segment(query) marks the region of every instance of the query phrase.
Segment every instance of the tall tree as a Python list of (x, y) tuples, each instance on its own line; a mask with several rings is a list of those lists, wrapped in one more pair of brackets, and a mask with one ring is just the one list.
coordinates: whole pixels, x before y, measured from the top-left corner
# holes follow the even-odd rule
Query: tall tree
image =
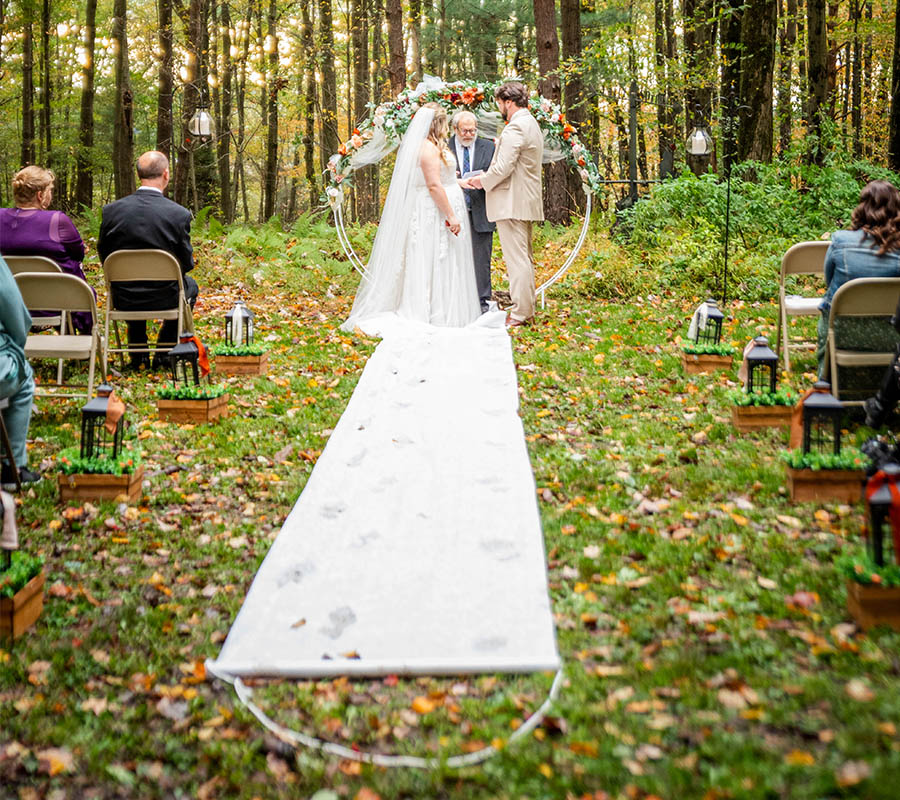
[(664, 179), (673, 174), (675, 159), (675, 118), (669, 84), (669, 70), (672, 65), (668, 50), (667, 25), (671, 23), (671, 14), (672, 0), (654, 0), (654, 38), (655, 72), (657, 91), (656, 101), (657, 109), (659, 160), (659, 178)]
[(214, 105), (217, 111), (216, 128), (217, 135), (216, 142), (218, 168), (219, 172), (220, 202), (223, 217), (228, 222), (233, 221), (234, 213), (230, 178), (232, 97), (233, 87), (233, 66), (231, 20), (228, 0), (222, 0), (219, 5), (219, 13), (221, 36), (221, 61), (222, 69), (214, 84), (216, 101)]
[[(714, 110), (713, 103), (713, 91), (715, 72), (715, 46), (717, 26), (714, 10), (716, 0), (683, 0), (685, 63), (688, 79), (688, 86), (685, 91), (687, 111), (685, 117), (688, 132), (696, 125), (707, 124)], [(707, 160), (687, 155), (688, 167), (698, 174), (707, 167)]]
[(897, 0), (895, 14), (895, 28), (892, 67), (889, 138), (889, 162), (892, 169), (896, 172), (900, 172), (900, 0)]
[(278, 97), (280, 85), (277, 28), (277, 0), (269, 0), (267, 19), (267, 34), (265, 48), (268, 56), (267, 83), (267, 138), (264, 193), (265, 191), (264, 219), (269, 219), (275, 214), (278, 168)]
[[(559, 73), (559, 44), (557, 32), (556, 9), (555, 0), (534, 0), (534, 11), (537, 51), (540, 73), (539, 88), (540, 94), (556, 103), (561, 103), (561, 89)], [(566, 224), (569, 220), (566, 196), (566, 180), (564, 163), (557, 162), (546, 165), (544, 172), (544, 213), (547, 220), (557, 224)]]
[(321, 170), (325, 168), (328, 158), (337, 151), (340, 143), (338, 129), (337, 104), (337, 92), (335, 68), (335, 58), (331, 0), (318, 0), (318, 51), (321, 80), (321, 98), (320, 121), (322, 133), (321, 140)]
[(200, 105), (200, 85), (203, 30), (202, 25), (204, 0), (190, 0), (188, 8), (180, 7), (179, 12), (187, 35), (186, 39), (187, 55), (185, 59), (180, 141), (177, 148), (177, 157), (174, 180), (174, 200), (184, 206), (193, 205), (195, 211), (199, 209), (200, 204), (196, 189), (196, 176), (194, 160), (194, 150), (196, 145), (190, 132), (190, 121)]
[[(560, 17), (562, 32), (562, 54), (567, 68), (564, 93), (566, 117), (580, 131), (584, 118), (584, 102), (580, 60), (582, 47), (581, 10), (581, 0), (560, 0)], [(584, 203), (584, 194), (581, 188), (581, 180), (576, 170), (569, 168), (567, 174), (569, 201), (569, 211), (574, 212), (581, 211)]]
[(84, 52), (82, 59), (82, 78), (80, 116), (79, 143), (76, 159), (76, 174), (75, 205), (77, 209), (93, 207), (93, 157), (94, 135), (94, 74), (95, 31), (97, 0), (87, 0), (85, 7), (85, 21), (82, 29)]
[(25, 165), (33, 164), (35, 160), (35, 128), (34, 105), (34, 45), (33, 34), (35, 11), (33, 0), (23, 0), (22, 11), (23, 21), (22, 104), (22, 130), (21, 163)]
[(51, 114), (52, 92), (50, 42), (51, 12), (51, 0), (42, 0), (41, 21), (41, 44), (40, 53), (41, 75), (41, 101), (39, 117), (39, 138), (42, 154), (41, 159), (45, 166), (49, 168), (53, 166)]
[(403, 42), (402, 9), (401, 0), (385, 0), (385, 11), (388, 28), (388, 70), (392, 95), (396, 96), (402, 91), (406, 83), (405, 53)]
[[(850, 17), (853, 27), (852, 40), (852, 57), (847, 59), (848, 69), (852, 69), (852, 75), (850, 81), (851, 92), (850, 109), (853, 133), (853, 153), (856, 158), (862, 157), (862, 44), (859, 29), (859, 23), (861, 15), (861, 7), (860, 0), (851, 0), (850, 9)], [(851, 42), (848, 42), (848, 54), (851, 47)], [(895, 29), (897, 24), (895, 20)]]
[(813, 140), (809, 155), (812, 162), (821, 163), (824, 157), (824, 150), (821, 140), (823, 129), (823, 123), (827, 115), (827, 93), (828, 71), (827, 67), (828, 51), (826, 32), (826, 0), (807, 0), (807, 79), (808, 83), (807, 112), (808, 134)]
[(115, 89), (113, 147), (113, 171), (115, 195), (117, 199), (132, 193), (135, 188), (133, 133), (133, 95), (130, 82), (127, 29), (127, 0), (114, 0), (113, 11), (112, 38), (116, 45), (115, 64)]
[(156, 149), (171, 158), (173, 143), (173, 102), (174, 88), (173, 65), (173, 45), (174, 41), (172, 0), (158, 0), (158, 23), (159, 27), (158, 38), (159, 49), (157, 111)]
[(773, 148), (773, 88), (777, 9), (776, 0), (747, 0), (742, 19), (742, 42), (745, 49), (741, 64), (739, 97), (749, 109), (738, 128), (737, 156), (739, 161), (750, 160), (765, 162), (771, 161)]
[(314, 37), (309, 3), (302, 3), (302, 22), (301, 39), (304, 55), (305, 89), (303, 94), (304, 134), (303, 138), (305, 170), (308, 192), (308, 208), (310, 212), (318, 203), (317, 171), (314, 164), (315, 124), (315, 110), (317, 94), (317, 83), (315, 79)]
[(422, 0), (409, 0), (408, 4), (409, 12), (409, 24), (411, 52), (412, 66), (412, 72), (415, 82), (421, 81), (423, 77), (422, 62)]
[[(782, 24), (779, 33), (779, 64), (778, 97), (776, 115), (779, 133), (779, 148), (781, 153), (785, 153), (791, 145), (793, 113), (792, 109), (793, 63), (793, 54), (797, 39), (797, 0), (786, 0), (786, 6), (781, 7), (780, 15)], [(785, 0), (779, 0), (782, 4)]]
[[(367, 118), (370, 95), (369, 69), (368, 33), (369, 27), (366, 0), (351, 0), (351, 21), (353, 50), (354, 92), (353, 100), (354, 120), (357, 125)], [(357, 170), (355, 184), (356, 219), (360, 222), (373, 221), (376, 217), (375, 190), (373, 168), (368, 167)]]

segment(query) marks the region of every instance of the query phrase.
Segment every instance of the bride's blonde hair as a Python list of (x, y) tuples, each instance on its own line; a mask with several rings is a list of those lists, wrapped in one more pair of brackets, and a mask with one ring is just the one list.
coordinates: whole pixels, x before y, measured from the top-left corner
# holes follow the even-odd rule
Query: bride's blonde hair
[(443, 106), (436, 102), (429, 102), (423, 107), (433, 109), (434, 114), (428, 134), (426, 138), (433, 143), (437, 147), (442, 159), (445, 163), (449, 163), (447, 142), (448, 136), (448, 118), (447, 113)]

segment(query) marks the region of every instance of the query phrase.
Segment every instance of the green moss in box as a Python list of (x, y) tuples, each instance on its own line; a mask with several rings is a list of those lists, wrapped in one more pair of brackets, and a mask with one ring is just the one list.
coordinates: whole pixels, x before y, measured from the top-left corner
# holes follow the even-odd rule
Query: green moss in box
[(735, 406), (753, 406), (757, 407), (768, 406), (794, 406), (798, 402), (800, 398), (798, 394), (789, 389), (780, 389), (773, 393), (767, 392), (755, 393), (749, 393), (737, 390), (730, 392), (729, 397)]
[(209, 385), (182, 386), (178, 387), (168, 386), (164, 386), (157, 390), (157, 397), (160, 399), (173, 400), (209, 400), (222, 396), (225, 392), (225, 387), (220, 385), (211, 386)]
[(79, 447), (75, 446), (63, 450), (56, 456), (62, 473), (67, 475), (76, 474), (98, 474), (121, 475), (134, 473), (141, 462), (141, 451), (137, 448), (124, 448), (116, 459), (104, 457), (81, 457)]
[(795, 469), (828, 470), (863, 470), (870, 464), (870, 460), (866, 455), (856, 448), (845, 448), (840, 454), (811, 452), (804, 454), (801, 449), (781, 452), (781, 457), (789, 466)]
[(849, 580), (860, 584), (878, 586), (885, 588), (900, 587), (900, 565), (893, 563), (877, 566), (867, 551), (861, 551), (853, 553), (847, 553), (839, 557), (835, 565), (839, 573)]
[(216, 347), (213, 352), (213, 356), (260, 356), (267, 351), (267, 348), (257, 344), (249, 345), (230, 346), (226, 345)]
[(0, 597), (11, 598), (31, 580), (41, 572), (44, 564), (43, 557), (33, 556), (21, 551), (13, 551), (10, 569), (0, 572)]
[(683, 346), (684, 353), (691, 355), (713, 355), (726, 357), (735, 355), (735, 348), (727, 345), (711, 345), (703, 344), (689, 343)]

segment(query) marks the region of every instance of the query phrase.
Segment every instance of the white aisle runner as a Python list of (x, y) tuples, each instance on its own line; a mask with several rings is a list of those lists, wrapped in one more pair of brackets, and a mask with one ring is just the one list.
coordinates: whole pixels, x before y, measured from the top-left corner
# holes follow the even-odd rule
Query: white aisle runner
[(212, 670), (221, 677), (452, 674), (476, 672), (526, 672), (558, 669), (559, 662), (547, 589), (544, 550), (533, 478), (518, 413), (517, 386), (510, 341), (505, 329), (474, 326), (461, 330), (405, 325), (387, 335), (368, 362), (355, 391), (301, 495), (265, 559)]

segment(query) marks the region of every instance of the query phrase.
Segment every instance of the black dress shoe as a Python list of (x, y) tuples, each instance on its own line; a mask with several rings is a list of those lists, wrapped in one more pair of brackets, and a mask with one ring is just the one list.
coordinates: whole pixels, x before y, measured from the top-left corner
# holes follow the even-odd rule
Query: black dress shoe
[[(7, 491), (14, 491), (17, 487), (13, 473), (12, 468), (8, 463), (4, 463), (0, 472), (0, 486)], [(41, 473), (34, 472), (26, 468), (18, 468), (20, 482), (24, 485), (39, 482), (42, 478)]]
[(882, 426), (887, 415), (884, 407), (877, 395), (867, 399), (864, 403), (864, 409), (866, 414), (865, 425), (872, 428), (878, 428)]

